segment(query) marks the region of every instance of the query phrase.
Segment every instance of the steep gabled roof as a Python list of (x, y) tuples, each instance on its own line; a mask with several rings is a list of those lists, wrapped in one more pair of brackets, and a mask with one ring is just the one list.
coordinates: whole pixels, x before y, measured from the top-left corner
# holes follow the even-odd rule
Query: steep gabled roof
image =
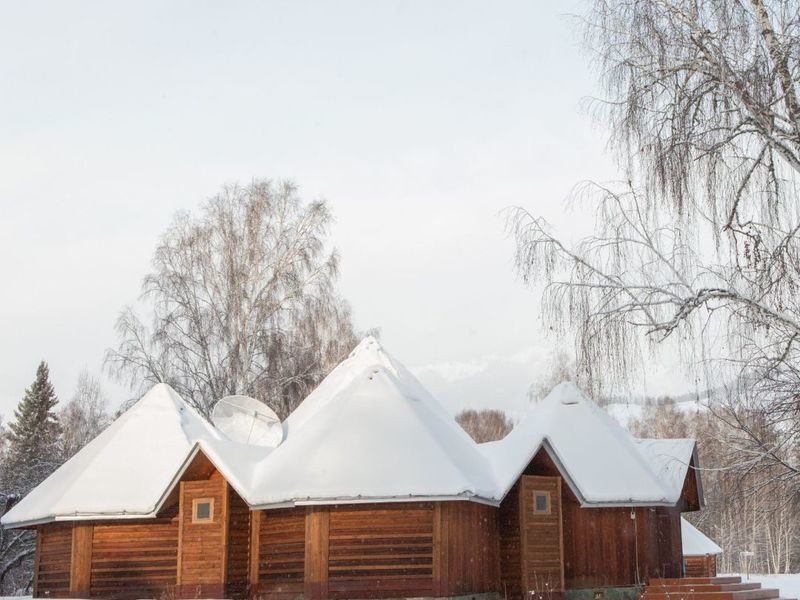
[[(652, 448), (657, 447), (663, 450), (675, 446), (682, 452), (675, 460), (680, 461), (686, 449), (685, 441), (659, 440), (652, 446), (644, 445), (592, 401), (573, 383), (565, 382), (556, 386), (503, 440), (484, 445), (484, 452), (492, 465), (500, 490), (508, 491), (539, 449), (544, 448), (556, 464), (572, 491), (582, 504), (599, 506), (622, 505), (674, 505), (680, 497), (683, 480), (676, 487), (674, 477), (680, 469), (660, 453), (653, 454)], [(682, 465), (684, 478), (688, 461)], [(691, 441), (690, 457), (695, 444)]]
[[(368, 336), (361, 341), (345, 360), (335, 367), (287, 418), (283, 424), (286, 438), (298, 434), (308, 421), (336, 399), (343, 390), (352, 384), (359, 375), (373, 367), (382, 367), (391, 373), (403, 395), (419, 400), (446, 420), (452, 420), (452, 416), (443, 407), (410, 371), (400, 362), (388, 353), (373, 336)], [(465, 439), (471, 439), (458, 427)]]
[(424, 499), (465, 499), (498, 505), (540, 448), (548, 452), (580, 503), (591, 506), (676, 505), (694, 448), (693, 440), (636, 440), (570, 382), (559, 385), (521, 421), (503, 441), (477, 445), (414, 376), (372, 338), (367, 338), (327, 377), (284, 422), (285, 441), (274, 450), (232, 442), (210, 425), (167, 385), (157, 385), (106, 430), (2, 517), (3, 525), (20, 526), (55, 520), (127, 518), (153, 516), (197, 452), (202, 451), (251, 507), (273, 507), (296, 504), (366, 502)]
[(251, 493), (257, 505), (339, 500), (350, 501), (364, 499), (455, 498), (490, 497), (494, 490), (494, 481), (477, 446), (449, 415), (445, 413), (412, 375), (403, 369), (375, 343), (360, 346), (352, 363), (347, 364), (347, 373), (337, 372), (332, 373), (341, 385), (325, 387), (332, 393), (313, 396), (303, 412), (288, 419), (286, 440), (255, 471), (256, 488)]
[[(676, 438), (678, 439), (636, 439), (635, 442), (639, 447), (641, 453), (650, 464), (652, 469), (669, 490), (672, 496), (678, 498), (681, 494), (688, 470), (693, 460), (697, 465), (696, 444), (694, 439)], [(699, 473), (695, 473), (699, 486), (700, 482)], [(702, 493), (698, 496), (702, 500)]]
[(3, 524), (22, 525), (45, 521), (85, 518), (133, 518), (153, 515), (175, 474), (181, 467), (198, 440), (219, 438), (219, 434), (168, 385), (160, 384), (155, 386), (133, 406), (119, 417), (104, 431), (39, 485), (2, 517)]
[(685, 519), (681, 516), (682, 552), (684, 556), (692, 556), (717, 555), (723, 552), (722, 548)]

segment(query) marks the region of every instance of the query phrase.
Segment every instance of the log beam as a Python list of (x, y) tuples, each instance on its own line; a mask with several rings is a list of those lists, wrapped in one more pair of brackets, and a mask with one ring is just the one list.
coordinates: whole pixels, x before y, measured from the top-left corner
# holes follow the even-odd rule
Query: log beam
[(307, 600), (325, 600), (328, 596), (329, 513), (327, 507), (308, 507), (306, 515), (305, 540), (305, 572), (304, 595)]
[(90, 591), (93, 527), (92, 523), (74, 523), (72, 530), (71, 562), (70, 573), (70, 592), (73, 597), (88, 597)]

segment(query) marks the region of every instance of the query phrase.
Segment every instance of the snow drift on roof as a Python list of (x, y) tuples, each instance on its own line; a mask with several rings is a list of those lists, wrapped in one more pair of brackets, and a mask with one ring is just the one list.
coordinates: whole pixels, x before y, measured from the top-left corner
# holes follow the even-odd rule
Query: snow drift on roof
[(198, 450), (203, 452), (250, 507), (271, 507), (296, 504), (425, 499), (463, 499), (499, 504), (539, 449), (544, 448), (555, 461), (569, 487), (584, 506), (674, 505), (678, 500), (694, 446), (693, 440), (636, 440), (570, 382), (558, 385), (542, 402), (532, 405), (528, 415), (501, 441), (477, 445), (411, 373), (372, 338), (367, 338), (328, 376), (284, 422), (285, 441), (275, 449), (239, 444), (226, 438), (183, 401), (168, 385), (158, 385), (3, 517), (2, 524), (16, 526), (53, 520), (152, 516)]
[(653, 470), (663, 483), (667, 486), (671, 493), (676, 498), (680, 496), (690, 463), (695, 452), (695, 441), (691, 439), (637, 439), (635, 441), (644, 457), (648, 460)]
[(409, 371), (394, 359), (372, 338), (367, 338), (301, 405), (286, 421), (287, 440), (256, 468), (256, 487), (252, 492), (256, 505), (331, 499), (450, 497), (491, 497), (495, 491), (495, 482), (476, 444)]
[(714, 555), (721, 554), (723, 551), (719, 546), (685, 519), (681, 517), (682, 552), (684, 556), (700, 556), (710, 554)]
[(3, 524), (21, 524), (38, 521), (107, 516), (149, 516), (156, 510), (157, 504), (197, 440), (204, 438), (216, 439), (219, 434), (167, 384), (158, 384), (84, 448), (64, 464), (2, 517)]
[(581, 503), (598, 505), (615, 504), (676, 504), (681, 492), (654, 471), (651, 459), (643, 455), (633, 437), (610, 416), (585, 396), (574, 383), (565, 382), (558, 385), (502, 440), (485, 446), (484, 451), (492, 466), (500, 488), (506, 491), (510, 488), (539, 449), (544, 447), (556, 464), (570, 487)]
[(284, 423), (285, 436), (296, 435), (310, 419), (317, 415), (326, 406), (335, 400), (341, 391), (348, 387), (359, 375), (373, 367), (379, 366), (390, 372), (405, 395), (425, 403), (442, 417), (451, 417), (443, 407), (407, 368), (388, 353), (373, 336), (368, 336), (361, 341), (345, 360), (335, 367), (287, 418)]

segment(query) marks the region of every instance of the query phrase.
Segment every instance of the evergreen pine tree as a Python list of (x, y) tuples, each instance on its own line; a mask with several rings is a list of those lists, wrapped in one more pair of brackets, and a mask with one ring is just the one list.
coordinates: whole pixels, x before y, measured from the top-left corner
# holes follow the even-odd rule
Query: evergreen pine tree
[(58, 402), (53, 386), (49, 379), (49, 368), (43, 360), (37, 370), (35, 381), (25, 392), (24, 396), (14, 413), (14, 422), (9, 424), (8, 440), (3, 465), (3, 479), (5, 494), (24, 494), (50, 474), (60, 463), (59, 437), (60, 427), (54, 408)]

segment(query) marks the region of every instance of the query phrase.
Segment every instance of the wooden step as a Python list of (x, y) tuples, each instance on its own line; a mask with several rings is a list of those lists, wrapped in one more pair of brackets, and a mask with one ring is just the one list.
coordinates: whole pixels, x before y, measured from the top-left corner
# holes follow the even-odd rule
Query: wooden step
[(741, 583), (742, 581), (741, 577), (737, 576), (727, 576), (725, 577), (695, 577), (673, 578), (652, 578), (648, 581), (650, 585), (676, 585), (699, 584), (728, 584)]
[(779, 590), (775, 589), (761, 589), (721, 592), (706, 592), (700, 591), (667, 593), (659, 591), (648, 591), (646, 588), (640, 597), (646, 600), (758, 600), (777, 600), (780, 596)]
[(745, 583), (709, 584), (674, 584), (650, 585), (645, 588), (646, 591), (657, 592), (711, 592), (739, 591), (760, 589), (762, 584), (755, 582), (749, 582)]

